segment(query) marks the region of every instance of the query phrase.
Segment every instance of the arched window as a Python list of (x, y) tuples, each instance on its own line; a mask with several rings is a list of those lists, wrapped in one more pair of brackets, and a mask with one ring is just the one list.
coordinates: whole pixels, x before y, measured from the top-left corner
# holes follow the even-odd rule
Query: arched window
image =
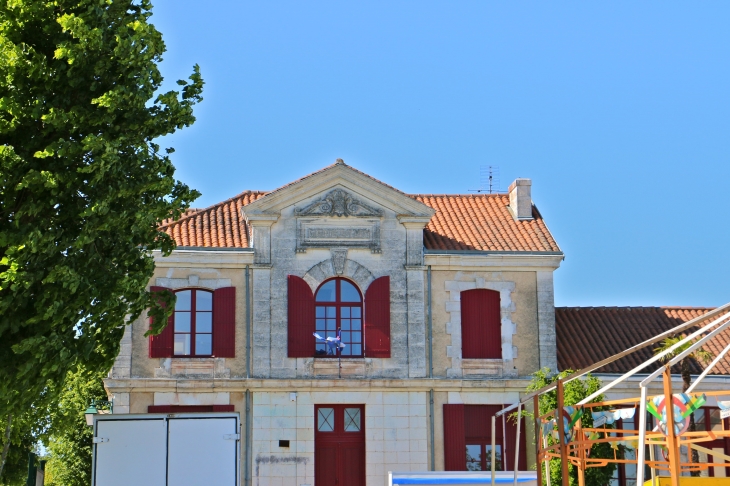
[(236, 321), (236, 287), (223, 287), (212, 291), (200, 289), (185, 289), (175, 290), (153, 285), (150, 289), (153, 293), (173, 292), (176, 296), (175, 308), (161, 334), (149, 336), (149, 358), (192, 357), (206, 357), (229, 358), (235, 357), (236, 341), (235, 335)]
[[(337, 331), (341, 329), (341, 340), (346, 346), (341, 352), (341, 356), (356, 357), (362, 357), (364, 344), (363, 333), (363, 308), (362, 297), (357, 287), (346, 279), (336, 278), (324, 282), (317, 291), (315, 297), (315, 330), (321, 337), (336, 337)], [(325, 343), (317, 342), (316, 347), (316, 355), (326, 355), (328, 347)]]
[(175, 306), (174, 319), (174, 337), (173, 352), (174, 356), (211, 356), (213, 352), (213, 292), (200, 289), (188, 289), (175, 292), (177, 298)]

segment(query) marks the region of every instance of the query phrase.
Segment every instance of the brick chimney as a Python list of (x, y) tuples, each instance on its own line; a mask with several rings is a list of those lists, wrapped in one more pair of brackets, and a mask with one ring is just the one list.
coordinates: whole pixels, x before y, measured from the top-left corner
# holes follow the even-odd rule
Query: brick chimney
[(517, 220), (529, 220), (533, 219), (532, 214), (531, 184), (531, 179), (525, 178), (517, 178), (509, 187), (509, 206), (513, 216)]

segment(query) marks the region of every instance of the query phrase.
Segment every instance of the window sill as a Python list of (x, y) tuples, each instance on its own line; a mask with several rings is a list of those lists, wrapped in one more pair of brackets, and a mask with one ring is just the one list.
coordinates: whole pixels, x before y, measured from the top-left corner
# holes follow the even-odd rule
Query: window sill
[(312, 362), (312, 372), (315, 378), (334, 378), (338, 377), (359, 378), (364, 378), (367, 372), (368, 364), (365, 358), (341, 358), (341, 360), (335, 357), (315, 357)]
[(225, 358), (203, 357), (174, 357), (161, 359), (161, 368), (155, 369), (155, 376), (159, 378), (189, 378), (193, 379), (208, 378), (226, 378), (230, 376), (230, 370), (225, 367)]
[(462, 369), (463, 378), (502, 378), (504, 370), (504, 361), (501, 359), (462, 359), (461, 365)]

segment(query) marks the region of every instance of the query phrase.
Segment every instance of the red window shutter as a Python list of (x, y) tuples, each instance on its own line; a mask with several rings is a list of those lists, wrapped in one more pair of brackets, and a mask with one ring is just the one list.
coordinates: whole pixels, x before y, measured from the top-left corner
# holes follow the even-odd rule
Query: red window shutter
[(389, 276), (383, 276), (373, 281), (367, 289), (365, 297), (365, 357), (391, 358), (390, 341), (390, 293)]
[(235, 287), (226, 287), (218, 289), (213, 292), (213, 356), (218, 357), (235, 357), (235, 308), (236, 304), (235, 291)]
[(315, 313), (314, 296), (308, 284), (302, 278), (292, 275), (288, 275), (288, 357), (294, 358), (301, 357), (314, 357), (315, 345), (315, 339), (313, 335), (315, 328)]
[[(505, 465), (505, 470), (514, 470), (515, 448), (517, 428), (516, 422), (512, 419), (508, 417), (505, 424), (506, 442), (505, 446), (507, 449), (503, 454)], [(521, 436), (518, 469), (522, 471), (526, 471), (526, 443), (525, 439), (526, 435), (525, 422), (524, 418), (521, 418)], [(505, 407), (509, 405), (504, 405)]]
[(461, 292), (462, 358), (469, 359), (502, 359), (501, 340), (501, 330), (500, 297), (499, 292), (485, 289), (476, 289)]
[(466, 453), (464, 409), (464, 404), (444, 404), (443, 408), (444, 438), (444, 456), (445, 460), (444, 465), (446, 471), (466, 471)]
[[(158, 336), (149, 336), (149, 358), (164, 358), (173, 356), (174, 326), (174, 311), (170, 317), (169, 317), (167, 326), (164, 329)], [(167, 290), (171, 290), (164, 287), (153, 286), (149, 289), (153, 292), (157, 292)]]
[(173, 406), (164, 406), (160, 405), (156, 406), (151, 405), (149, 406), (148, 407), (148, 413), (174, 413), (172, 407)]
[[(487, 440), (491, 440), (491, 419), (493, 415), (501, 410), (504, 407), (500, 405), (464, 405), (464, 411), (465, 435), (467, 442), (471, 439), (476, 441)], [(499, 421), (496, 430), (497, 444), (501, 444), (502, 433), (501, 422)]]
[(206, 412), (234, 412), (234, 405), (186, 405), (157, 405), (159, 406), (150, 405), (148, 408), (148, 413), (183, 413)]

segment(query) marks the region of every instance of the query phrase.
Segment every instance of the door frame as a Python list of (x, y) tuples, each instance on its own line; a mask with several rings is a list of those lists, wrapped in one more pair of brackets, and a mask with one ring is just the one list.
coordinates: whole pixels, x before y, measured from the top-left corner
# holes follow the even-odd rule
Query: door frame
[[(314, 430), (315, 438), (314, 442), (315, 456), (315, 486), (317, 486), (317, 452), (318, 446), (337, 445), (337, 451), (338, 457), (335, 462), (337, 482), (338, 486), (353, 486), (351, 485), (345, 485), (343, 481), (338, 480), (343, 477), (345, 465), (344, 461), (340, 460), (341, 448), (341, 444), (362, 444), (362, 450), (360, 462), (362, 467), (361, 482), (362, 486), (366, 485), (366, 453), (365, 414), (366, 408), (364, 404), (315, 404), (314, 409)], [(345, 431), (345, 409), (359, 409), (360, 417), (360, 431)], [(334, 422), (332, 431), (320, 431), (319, 422), (319, 409), (333, 408), (333, 416)]]

